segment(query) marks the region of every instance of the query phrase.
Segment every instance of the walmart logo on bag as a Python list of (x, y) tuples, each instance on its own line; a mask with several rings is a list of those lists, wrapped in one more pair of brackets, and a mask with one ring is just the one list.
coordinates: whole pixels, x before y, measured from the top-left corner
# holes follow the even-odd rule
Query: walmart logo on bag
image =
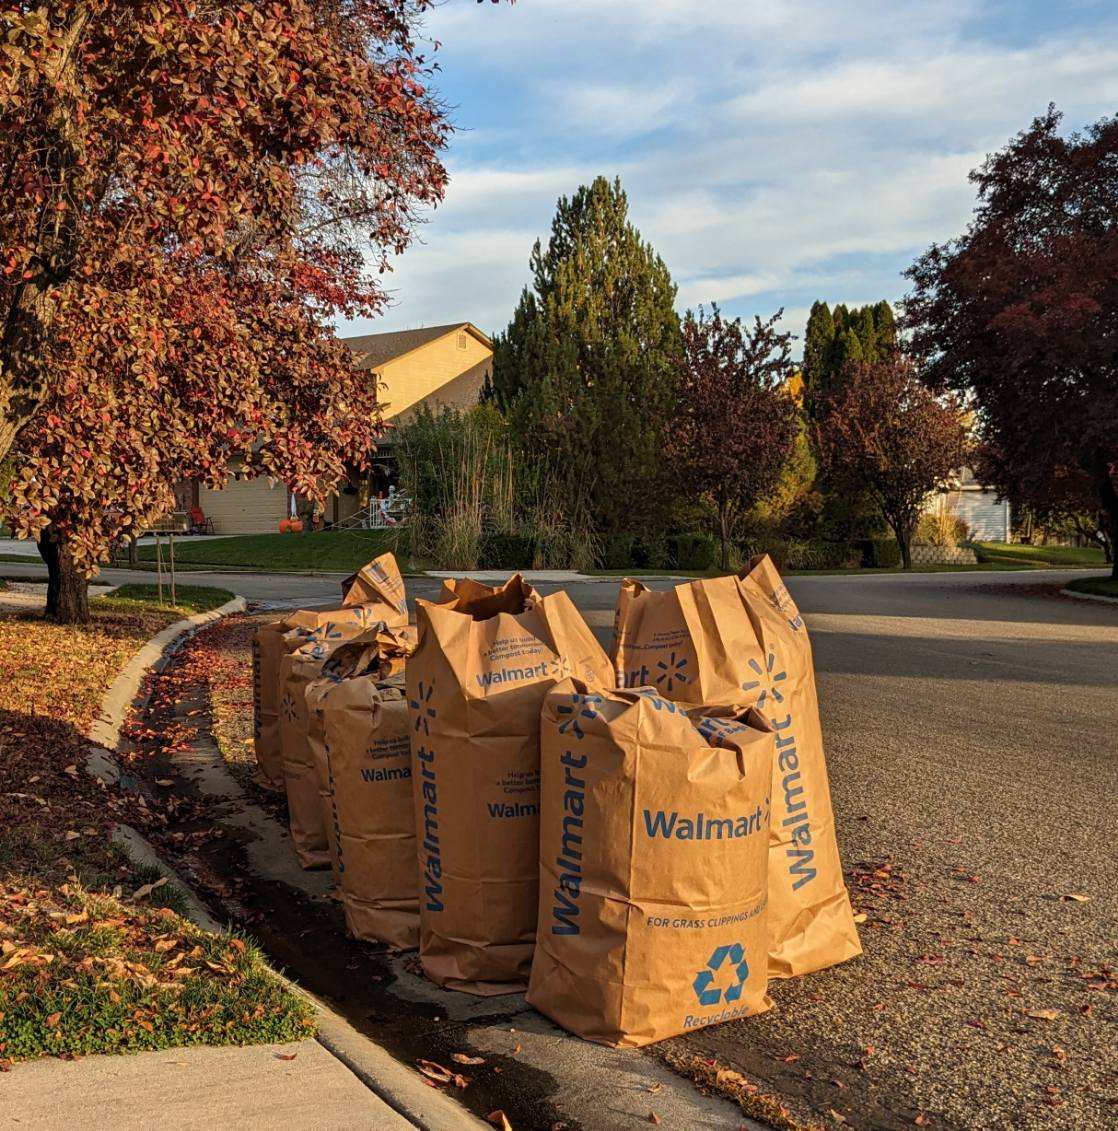
[(749, 666), (762, 678), (742, 684), (742, 690), (749, 691), (762, 686), (762, 679), (768, 684), (762, 690), (756, 704), (759, 711), (769, 704), (769, 722), (775, 732), (775, 746), (783, 796), (783, 815), (779, 824), (790, 839), (785, 850), (793, 890), (797, 890), (816, 878), (808, 795), (805, 791), (792, 712), (785, 707), (786, 715), (782, 720), (776, 712), (776, 704), (784, 704), (784, 696), (775, 685), (788, 677), (785, 669), (773, 674), (776, 663), (775, 654), (769, 651), (764, 669), (756, 660), (750, 659)]
[(560, 704), (557, 708), (557, 714), (565, 717), (558, 727), (559, 733), (566, 734), (569, 730), (581, 741), (585, 736), (579, 718), (590, 720), (597, 718), (599, 713), (597, 709), (603, 701), (600, 695), (583, 695), (576, 693), (571, 696), (571, 704)]
[(706, 966), (696, 974), (692, 987), (700, 1004), (705, 1007), (713, 1006), (722, 1002), (731, 1004), (740, 999), (744, 985), (749, 975), (749, 966), (741, 943), (718, 946), (711, 955)]
[(677, 659), (677, 655), (674, 651), (670, 653), (668, 661), (658, 661), (656, 666), (660, 673), (655, 677), (655, 681), (658, 685), (665, 684), (666, 690), (670, 693), (677, 684), (681, 685), (687, 683), (689, 678), (685, 670), (688, 663), (686, 656)]
[(422, 679), (418, 684), (416, 698), (409, 698), (408, 703), (409, 709), (414, 719), (414, 728), (417, 733), (422, 729), (425, 735), (430, 735), (430, 722), (437, 717), (437, 710), (430, 705), (433, 692), (433, 683), (427, 683), (426, 690)]
[(770, 697), (775, 703), (783, 703), (783, 696), (775, 684), (787, 680), (787, 673), (784, 669), (774, 675), (773, 670), (776, 664), (775, 654), (771, 651), (767, 657), (765, 669), (754, 659), (749, 659), (749, 667), (761, 678), (741, 684), (742, 690), (751, 691), (761, 686), (763, 680), (769, 685), (761, 690), (756, 705), (757, 709), (763, 711), (766, 703)]

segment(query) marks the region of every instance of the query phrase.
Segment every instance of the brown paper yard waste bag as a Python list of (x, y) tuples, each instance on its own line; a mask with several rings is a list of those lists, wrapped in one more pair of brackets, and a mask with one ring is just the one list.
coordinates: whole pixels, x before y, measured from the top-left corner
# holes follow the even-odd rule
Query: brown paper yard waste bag
[(616, 614), (613, 657), (619, 685), (651, 685), (667, 698), (689, 705), (714, 704), (732, 708), (756, 707), (777, 733), (773, 773), (769, 887), (770, 977), (781, 978), (805, 974), (850, 959), (861, 952), (838, 853), (820, 725), (811, 646), (804, 622), (769, 557), (761, 556), (740, 575), (691, 582), (657, 593), (634, 581), (623, 581)]
[(681, 707), (646, 689), (608, 692), (568, 679), (548, 692), (542, 712), (540, 894), (537, 942), (527, 999), (534, 1007), (577, 1035), (608, 1045), (634, 1047), (768, 1009), (766, 904), (773, 734), (759, 715), (695, 726)]
[[(336, 825), (332, 818), (332, 786), (328, 764), (323, 710), (326, 697), (339, 683), (365, 678), (376, 688), (386, 687), (391, 683), (398, 684), (402, 695), (402, 679), (406, 658), (414, 651), (416, 639), (415, 630), (409, 626), (391, 628), (379, 622), (351, 639), (336, 646), (323, 662), (319, 676), (306, 686), (308, 713), (307, 740), (317, 782), (331, 866), (336, 884), (340, 882)], [(410, 770), (406, 786), (410, 809)]]
[(280, 748), (288, 806), (290, 835), (300, 863), (306, 869), (328, 867), (330, 861), (325, 822), (320, 801), (317, 775), (312, 752), (310, 730), (321, 725), (317, 712), (313, 712), (306, 693), (311, 684), (319, 679), (323, 665), (333, 645), (322, 638), (322, 629), (308, 635), (297, 629), (285, 637), (285, 643), (291, 649), (284, 654), (280, 663), (281, 706), (280, 711)]
[(344, 631), (350, 626), (350, 635), (369, 625), (382, 621), (390, 626), (407, 624), (408, 620), (402, 575), (392, 554), (385, 554), (367, 564), (343, 585), (343, 606), (321, 610), (297, 610), (257, 629), (253, 642), (254, 714), (254, 744), (260, 784), (282, 790), (284, 783), (280, 752), (280, 700), (279, 667), (285, 651), (283, 636), (295, 629), (311, 630), (326, 626)]
[(565, 592), (542, 597), (517, 574), (503, 586), (451, 585), (445, 603), (418, 602), (418, 646), (407, 667), (420, 891), (420, 958), (426, 974), (439, 985), (480, 994), (502, 993), (524, 988), (530, 968), (537, 915), (539, 832), (539, 718), (544, 695), (554, 683), (574, 673), (590, 684), (611, 684), (609, 660)]
[(337, 848), (337, 876), (348, 930), (355, 938), (378, 941), (400, 948), (416, 947), (419, 933), (418, 882), (408, 708), (400, 687), (378, 687), (373, 677), (363, 676), (333, 684), (320, 703), (325, 727), (325, 753), (330, 786), (328, 818)]

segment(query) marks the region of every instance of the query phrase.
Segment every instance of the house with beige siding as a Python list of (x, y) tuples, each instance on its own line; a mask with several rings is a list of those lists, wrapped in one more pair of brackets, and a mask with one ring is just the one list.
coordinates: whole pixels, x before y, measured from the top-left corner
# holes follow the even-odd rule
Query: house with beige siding
[[(368, 503), (371, 498), (395, 486), (395, 463), (392, 453), (394, 429), (411, 418), (422, 404), (436, 410), (444, 406), (466, 408), (476, 404), (492, 362), (492, 340), (470, 322), (461, 322), (439, 326), (342, 338), (353, 353), (356, 367), (369, 373), (369, 379), (377, 381), (386, 429), (370, 471), (353, 475), (340, 492), (329, 500), (324, 517), (328, 524), (344, 521)], [(273, 533), (298, 504), (284, 484), (265, 478), (239, 478), (238, 468), (231, 468), (233, 477), (224, 489), (214, 491), (196, 482), (179, 483), (175, 489), (178, 507), (184, 511), (199, 508), (218, 534)]]

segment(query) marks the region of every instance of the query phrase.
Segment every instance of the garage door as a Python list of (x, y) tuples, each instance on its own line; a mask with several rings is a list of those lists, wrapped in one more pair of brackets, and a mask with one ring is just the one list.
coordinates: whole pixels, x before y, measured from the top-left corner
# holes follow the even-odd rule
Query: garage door
[(205, 515), (213, 520), (215, 533), (226, 534), (277, 533), (279, 521), (288, 516), (288, 491), (285, 485), (271, 482), (266, 476), (254, 479), (234, 480), (219, 492), (201, 486), (199, 504)]

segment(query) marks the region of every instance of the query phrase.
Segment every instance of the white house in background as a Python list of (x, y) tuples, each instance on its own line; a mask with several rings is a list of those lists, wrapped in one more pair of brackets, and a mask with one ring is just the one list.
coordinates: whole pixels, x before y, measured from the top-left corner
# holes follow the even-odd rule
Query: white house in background
[(1008, 500), (999, 500), (996, 492), (979, 483), (970, 468), (963, 468), (949, 488), (930, 495), (925, 507), (928, 513), (940, 513), (947, 511), (955, 514), (967, 524), (969, 532), (968, 537), (976, 541), (1010, 542), (1011, 536), (1011, 508)]

